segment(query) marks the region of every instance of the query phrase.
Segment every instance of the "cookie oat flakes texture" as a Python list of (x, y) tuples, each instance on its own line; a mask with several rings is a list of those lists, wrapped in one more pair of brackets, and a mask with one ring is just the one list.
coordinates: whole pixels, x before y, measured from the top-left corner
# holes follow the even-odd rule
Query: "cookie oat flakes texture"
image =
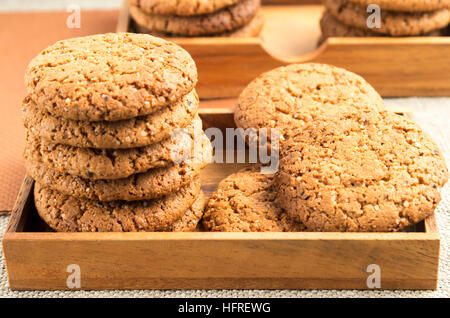
[(212, 148), (209, 139), (204, 135), (202, 139), (202, 147), (194, 154), (194, 158), (189, 161), (178, 163), (172, 163), (165, 167), (151, 169), (145, 172), (132, 175), (126, 178), (110, 180), (91, 180), (64, 172), (59, 171), (51, 168), (43, 162), (41, 157), (25, 158), (25, 165), (27, 173), (35, 180), (44, 186), (61, 193), (79, 198), (83, 198), (104, 201), (125, 200), (130, 201), (154, 199), (176, 191), (189, 183), (200, 174), (200, 170), (206, 166), (211, 160), (212, 156)]
[(450, 21), (450, 8), (446, 6), (434, 11), (420, 12), (394, 12), (381, 10), (381, 19), (380, 28), (375, 27), (369, 29), (367, 25), (367, 19), (370, 13), (366, 13), (366, 7), (355, 4), (346, 0), (324, 0), (324, 4), (329, 13), (333, 15), (338, 20), (344, 24), (365, 30), (369, 30), (376, 33), (394, 36), (408, 36), (423, 35), (436, 30), (446, 27)]
[(292, 64), (288, 66), (283, 66), (262, 74), (252, 81), (239, 96), (238, 103), (233, 116), (237, 126), (244, 129), (255, 128), (279, 128), (281, 135), (281, 142), (285, 136), (293, 127), (302, 127), (308, 122), (314, 120), (315, 116), (327, 110), (329, 106), (346, 103), (352, 105), (356, 108), (373, 108), (377, 109), (384, 108), (383, 100), (377, 92), (361, 77), (344, 69), (324, 64), (308, 63), (304, 64)]
[(208, 202), (203, 219), (203, 224), (206, 230), (212, 231), (235, 232), (264, 232), (268, 231), (275, 232), (300, 231), (306, 230), (304, 225), (299, 222), (292, 221), (282, 208), (278, 204), (276, 198), (277, 186), (274, 181), (274, 175), (260, 174), (260, 166), (256, 166), (244, 169), (222, 180)]
[(197, 74), (195, 63), (187, 52), (173, 43), (146, 34), (117, 33), (96, 35), (60, 41), (44, 50), (30, 62), (25, 75), (27, 94), (22, 105), (26, 139), (24, 155), (27, 173), (35, 180), (34, 203), (41, 218), (52, 230), (68, 232), (95, 231), (194, 231), (202, 217), (206, 198), (201, 191), (200, 171), (212, 158), (212, 145), (202, 129), (202, 122), (198, 115), (199, 99), (195, 89)]
[(66, 119), (62, 117), (56, 117), (44, 110), (40, 110), (32, 100), (28, 97), (24, 100), (23, 107), (23, 114), (25, 127), (34, 131), (46, 141), (85, 148), (109, 148), (113, 149), (126, 148), (133, 148), (145, 146), (162, 141), (162, 140), (170, 137), (173, 132), (177, 129), (188, 126), (192, 121), (198, 110), (199, 102), (198, 96), (195, 90), (184, 96), (174, 104), (163, 108), (149, 115), (118, 121), (100, 121), (94, 122)]
[(379, 6), (383, 10), (391, 11), (410, 12), (419, 12), (432, 11), (444, 8), (450, 7), (450, 0), (349, 0), (347, 1), (352, 2), (361, 6), (366, 7), (371, 4), (375, 4)]
[(224, 37), (253, 37), (258, 36), (263, 26), (263, 15), (260, 9), (260, 0), (227, 0), (223, 1), (217, 0), (210, 1), (198, 0), (166, 1), (154, 0), (131, 0), (129, 3), (129, 11), (134, 23), (134, 27), (137, 32), (147, 33), (163, 37), (169, 37), (173, 36), (178, 37), (209, 37), (213, 36)]
[[(363, 29), (346, 25), (335, 18), (328, 12), (330, 11), (325, 11), (320, 21), (321, 31), (321, 36), (318, 43), (319, 45), (323, 43), (327, 38), (332, 37), (372, 37), (389, 36), (374, 32), (369, 29)], [(424, 36), (440, 36), (444, 34), (443, 30), (435, 30), (423, 35)]]
[[(203, 36), (225, 37), (244, 38), (255, 37), (259, 35), (263, 27), (264, 23), (264, 17), (261, 11), (262, 10), (258, 10), (254, 17), (252, 18), (250, 22), (234, 30), (227, 32), (205, 35)], [(138, 33), (146, 33), (151, 34), (155, 36), (162, 37), (169, 37), (174, 36), (174, 34), (156, 31), (153, 31), (146, 27), (138, 24), (136, 24), (135, 27)]]
[(178, 155), (188, 152), (194, 151), (196, 142), (201, 142), (204, 135), (201, 129), (201, 120), (198, 119), (186, 129), (189, 134), (180, 133), (155, 144), (137, 148), (121, 149), (104, 149), (82, 148), (59, 144), (50, 143), (28, 132), (24, 157), (28, 160), (36, 160), (55, 170), (92, 180), (107, 179), (120, 179), (129, 177), (133, 174), (145, 172), (153, 168), (164, 167), (175, 161), (178, 161)]
[(42, 109), (54, 115), (69, 119), (90, 121), (111, 120), (121, 120), (151, 114), (165, 106), (174, 103), (193, 90), (197, 82), (197, 72), (195, 64), (190, 55), (178, 45), (150, 35), (127, 33), (110, 33), (69, 39), (60, 41), (42, 51), (30, 62), (25, 75), (25, 83), (29, 97)]
[(163, 231), (178, 221), (193, 206), (199, 208), (194, 203), (201, 195), (200, 182), (197, 177), (188, 185), (173, 193), (159, 199), (129, 202), (123, 201), (104, 202), (77, 198), (65, 195), (41, 186), (39, 182), (35, 184), (34, 194), (36, 207), (41, 217), (53, 230), (67, 232), (124, 232), (147, 231)]
[(132, 6), (136, 6), (140, 8), (145, 12), (150, 14), (167, 15), (189, 16), (196, 15), (200, 15), (212, 13), (224, 8), (238, 3), (241, 0), (130, 0), (129, 3)]
[(448, 179), (448, 173), (443, 156), (432, 140), (414, 123), (405, 118), (385, 110), (356, 110), (355, 108), (335, 105), (340, 108), (329, 114), (325, 113), (292, 134), (292, 138), (282, 148), (280, 156), (280, 168), (276, 178), (279, 185), (278, 197), (280, 204), (294, 220), (304, 223), (307, 228), (314, 231), (399, 231), (422, 220), (431, 215), (440, 200), (440, 190)]
[(130, 6), (130, 14), (137, 24), (142, 26), (151, 31), (162, 32), (168, 34), (182, 36), (200, 36), (218, 34), (235, 30), (242, 27), (250, 22), (256, 14), (260, 5), (260, 0), (242, 0), (233, 5), (212, 13), (206, 15), (188, 16), (162, 15), (148, 14), (138, 7), (134, 6)]

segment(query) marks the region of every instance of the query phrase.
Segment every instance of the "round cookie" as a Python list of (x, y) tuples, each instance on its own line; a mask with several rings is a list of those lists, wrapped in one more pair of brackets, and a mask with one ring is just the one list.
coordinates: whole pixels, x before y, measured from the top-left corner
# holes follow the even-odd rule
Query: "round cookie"
[(196, 230), (199, 223), (203, 215), (204, 210), (206, 202), (206, 199), (204, 194), (201, 190), (196, 200), (193, 204), (181, 218), (169, 226), (162, 231), (179, 232), (192, 232)]
[(258, 37), (263, 28), (264, 24), (264, 16), (262, 10), (258, 10), (256, 14), (250, 22), (242, 27), (235, 30), (229, 32), (216, 35), (216, 36), (221, 37), (244, 38)]
[(324, 0), (324, 4), (329, 11), (333, 16), (344, 24), (368, 30), (382, 34), (387, 34), (393, 36), (407, 36), (422, 35), (445, 27), (450, 21), (450, 9), (446, 7), (438, 10), (429, 12), (411, 13), (397, 12), (381, 11), (381, 28), (367, 28), (367, 19), (370, 14), (366, 12), (365, 8), (344, 0)]
[(263, 232), (270, 231), (275, 232), (302, 231), (306, 228), (300, 223), (291, 221), (283, 209), (279, 207), (276, 198), (277, 187), (274, 182), (274, 175), (260, 174), (260, 166), (255, 166), (244, 169), (222, 180), (208, 202), (203, 219), (203, 225), (206, 230), (213, 231), (236, 232)]
[(27, 97), (23, 103), (23, 115), (25, 127), (30, 130), (33, 126), (35, 132), (41, 137), (50, 142), (57, 143), (86, 148), (111, 148), (115, 149), (140, 147), (159, 142), (169, 137), (175, 129), (187, 126), (192, 121), (198, 110), (199, 102), (198, 96), (194, 90), (179, 101), (174, 104), (163, 108), (149, 115), (118, 121), (108, 121), (90, 122), (67, 119), (53, 116), (46, 111), (41, 111), (31, 99)]
[[(323, 42), (330, 37), (378, 37), (387, 36), (382, 34), (376, 33), (367, 29), (362, 29), (346, 25), (333, 17), (328, 11), (325, 11), (321, 19), (320, 23), (322, 35), (319, 41), (319, 45)], [(431, 32), (423, 35), (426, 36), (442, 36), (442, 30), (436, 30)]]
[(178, 130), (170, 137), (158, 143), (143, 147), (126, 149), (104, 149), (82, 148), (59, 144), (50, 143), (35, 136), (28, 130), (24, 156), (27, 160), (41, 162), (50, 168), (65, 173), (82, 177), (90, 180), (109, 179), (119, 179), (126, 178), (134, 174), (145, 172), (153, 168), (166, 166), (175, 161), (182, 161), (184, 157), (195, 152), (197, 146), (200, 148), (205, 135), (201, 129), (201, 120), (197, 119), (186, 129)]
[[(264, 24), (264, 17), (262, 11), (259, 9), (254, 18), (247, 24), (242, 27), (232, 31), (223, 33), (213, 34), (209, 36), (218, 37), (227, 37), (242, 38), (246, 38), (257, 37), (261, 32), (263, 28)], [(152, 31), (145, 27), (137, 24), (134, 25), (138, 33), (146, 33), (161, 37), (173, 37), (174, 35), (162, 32)]]
[(125, 232), (148, 231), (161, 231), (180, 219), (193, 204), (200, 193), (200, 180), (197, 178), (190, 184), (173, 193), (162, 198), (148, 201), (136, 201), (132, 202), (122, 201), (105, 202), (77, 198), (65, 195), (41, 186), (39, 183), (35, 183), (34, 198), (36, 208), (40, 216), (52, 229), (62, 232)]
[(197, 81), (197, 72), (195, 64), (188, 52), (177, 45), (162, 39), (143, 34), (123, 33), (109, 33), (69, 39), (57, 42), (40, 53), (29, 63), (25, 76), (25, 84), (30, 97), (38, 106), (54, 115), (74, 120), (97, 121), (105, 120), (110, 121), (127, 119), (150, 114), (167, 105), (174, 103), (194, 89)]
[(346, 109), (340, 107), (330, 115), (319, 118), (300, 129), (287, 141), (281, 151), (279, 169), (276, 178), (279, 188), (278, 197), (280, 204), (294, 220), (303, 222), (308, 229), (315, 231), (346, 231), (377, 232), (399, 231), (421, 221), (432, 214), (440, 199), (440, 189), (448, 180), (448, 173), (443, 156), (431, 139), (414, 123), (398, 115), (385, 110), (377, 111), (355, 111), (350, 106)]
[(183, 17), (181, 16), (176, 16), (154, 15), (146, 13), (138, 7), (130, 6), (130, 14), (136, 23), (144, 27), (152, 32), (155, 31), (178, 36), (202, 36), (233, 31), (249, 23), (256, 14), (260, 5), (260, 0), (241, 0), (237, 4), (207, 15)]
[(325, 39), (329, 37), (364, 37), (383, 36), (367, 29), (362, 29), (345, 25), (338, 20), (334, 18), (332, 14), (327, 11), (325, 11), (320, 21), (320, 25), (322, 34), (322, 39)]
[(373, 4), (379, 5), (380, 9), (389, 11), (412, 12), (421, 12), (438, 10), (446, 7), (450, 7), (450, 0), (347, 0), (364, 7), (370, 6), (368, 5)]
[(167, 167), (155, 168), (143, 173), (135, 174), (123, 179), (107, 180), (91, 180), (56, 170), (50, 168), (41, 162), (40, 158), (26, 158), (25, 165), (27, 173), (35, 180), (43, 186), (61, 193), (79, 198), (97, 200), (105, 202), (119, 200), (133, 201), (140, 200), (147, 200), (161, 197), (175, 191), (190, 182), (193, 178), (198, 176), (201, 169), (207, 165), (211, 160), (212, 156), (212, 149), (211, 144), (208, 138), (204, 135), (202, 149), (198, 152), (194, 154), (195, 158), (191, 162), (171, 163)]
[(136, 6), (140, 8), (145, 12), (150, 14), (167, 15), (187, 16), (196, 15), (200, 15), (212, 13), (224, 8), (235, 4), (242, 0), (130, 0), (129, 2), (130, 6)]
[(234, 116), (237, 127), (245, 129), (276, 128), (280, 130), (280, 140), (284, 140), (284, 135), (294, 127), (301, 127), (320, 113), (326, 111), (328, 105), (332, 105), (344, 103), (349, 103), (358, 108), (383, 108), (383, 101), (379, 94), (361, 77), (344, 69), (324, 64), (308, 63), (304, 64), (292, 64), (288, 66), (278, 68), (262, 74), (252, 81), (240, 94)]

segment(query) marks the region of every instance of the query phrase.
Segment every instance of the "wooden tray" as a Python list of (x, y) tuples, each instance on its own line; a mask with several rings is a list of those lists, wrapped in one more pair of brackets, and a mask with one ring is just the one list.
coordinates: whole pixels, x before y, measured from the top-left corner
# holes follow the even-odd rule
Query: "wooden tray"
[[(368, 289), (367, 280), (369, 276), (367, 269), (370, 264), (377, 264), (381, 269), (381, 289), (435, 289), (437, 282), (440, 241), (434, 215), (405, 232), (397, 233), (221, 233), (205, 232), (183, 233), (59, 233), (51, 232), (38, 216), (33, 203), (33, 179), (26, 177), (13, 210), (9, 225), (3, 239), (3, 247), (10, 288), (16, 290), (40, 289), (44, 290), (69, 289), (66, 281), (70, 274), (66, 271), (70, 264), (80, 265), (81, 289)], [(209, 195), (224, 177), (242, 168), (246, 164), (210, 164), (202, 173), (203, 190)], [(235, 127), (231, 109), (202, 109), (200, 114), (206, 127), (222, 128)]]
[[(267, 1), (268, 3), (286, 2), (292, 5), (264, 5), (265, 25), (260, 38), (241, 39), (227, 38), (173, 38), (171, 39), (189, 51), (196, 62), (199, 73), (198, 91), (201, 98), (217, 98), (236, 97), (248, 83), (260, 74), (279, 66), (291, 63), (313, 62), (326, 63), (342, 67), (361, 75), (378, 90), (381, 95), (393, 97), (402, 96), (450, 96), (450, 37), (420, 37), (398, 38), (369, 37), (363, 38), (330, 38), (318, 49), (317, 42), (320, 35), (319, 21), (323, 10), (319, 0), (314, 1), (296, 0)], [(134, 32), (133, 22), (129, 18), (126, 3), (122, 8), (117, 30), (119, 32)]]

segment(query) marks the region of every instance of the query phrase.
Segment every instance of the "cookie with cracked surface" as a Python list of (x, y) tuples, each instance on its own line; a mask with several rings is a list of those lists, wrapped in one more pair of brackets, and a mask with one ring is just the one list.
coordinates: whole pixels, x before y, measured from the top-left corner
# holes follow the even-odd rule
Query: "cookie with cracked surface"
[(130, 0), (129, 3), (132, 6), (136, 6), (140, 8), (145, 12), (150, 14), (167, 15), (187, 16), (209, 14), (220, 10), (224, 8), (235, 4), (241, 0)]
[(380, 24), (381, 28), (368, 28), (367, 23), (367, 19), (371, 13), (367, 13), (364, 7), (357, 5), (346, 0), (324, 0), (324, 4), (328, 10), (333, 16), (344, 24), (372, 31), (377, 33), (395, 36), (408, 36), (421, 35), (446, 27), (450, 21), (450, 9), (447, 7), (433, 11), (427, 12), (417, 12), (413, 13), (403, 12), (399, 12), (381, 11)]
[(151, 31), (164, 32), (162, 33), (171, 34), (175, 36), (205, 36), (232, 31), (242, 27), (250, 22), (254, 17), (260, 6), (260, 0), (242, 0), (236, 4), (210, 14), (197, 16), (173, 16), (148, 14), (139, 8), (134, 6), (130, 6), (130, 15), (136, 23)]
[(446, 7), (450, 7), (450, 0), (347, 0), (361, 6), (366, 7), (371, 4), (375, 4), (379, 6), (383, 10), (391, 11), (410, 12), (421, 12), (438, 10)]
[(104, 149), (82, 148), (66, 145), (50, 143), (34, 135), (31, 131), (27, 131), (27, 139), (25, 148), (24, 157), (30, 160), (43, 163), (50, 168), (62, 172), (82, 177), (90, 180), (109, 179), (121, 179), (126, 178), (134, 174), (145, 172), (153, 168), (163, 167), (175, 162), (180, 162), (187, 156), (195, 154), (195, 148), (200, 149), (204, 134), (201, 128), (201, 120), (197, 119), (187, 128), (176, 130), (172, 136), (158, 143), (147, 146), (137, 148), (121, 149)]
[(328, 105), (340, 104), (344, 103), (354, 105), (355, 108), (384, 108), (382, 97), (361, 77), (344, 69), (324, 64), (307, 63), (305, 64), (292, 64), (288, 66), (278, 68), (262, 74), (255, 79), (243, 90), (238, 99), (238, 103), (234, 113), (234, 119), (237, 126), (245, 129), (278, 128), (280, 132), (280, 141), (284, 140), (284, 135), (295, 127), (302, 127), (307, 122), (313, 120), (315, 116), (323, 112), (327, 111)]
[(261, 174), (259, 165), (254, 167), (246, 168), (222, 180), (208, 202), (203, 219), (203, 225), (206, 230), (213, 231), (236, 232), (265, 232), (270, 231), (274, 232), (301, 231), (306, 230), (302, 223), (290, 221), (292, 220), (278, 204), (276, 198), (277, 186), (274, 181), (274, 175), (265, 174)]
[(49, 113), (38, 108), (34, 102), (28, 97), (24, 100), (22, 109), (23, 113), (24, 124), (27, 129), (31, 129), (33, 127), (36, 134), (48, 141), (68, 145), (85, 148), (109, 148), (113, 149), (132, 148), (140, 147), (159, 142), (171, 136), (171, 133), (176, 129), (188, 126), (192, 121), (198, 111), (199, 100), (195, 90), (174, 104), (163, 108), (152, 114), (125, 120), (117, 121), (106, 121), (92, 122), (73, 120), (54, 116)]
[[(376, 33), (368, 29), (361, 29), (356, 27), (348, 26), (336, 19), (327, 11), (325, 11), (321, 19), (320, 24), (322, 33), (320, 39), (318, 43), (319, 45), (324, 42), (327, 38), (332, 37), (377, 37), (388, 36), (382, 34)], [(436, 30), (429, 33), (422, 35), (425, 36), (440, 36), (443, 34), (442, 30)]]
[(294, 220), (302, 222), (312, 231), (346, 231), (377, 232), (399, 231), (423, 220), (432, 214), (440, 199), (440, 189), (448, 180), (448, 171), (443, 156), (434, 142), (414, 122), (388, 111), (359, 111), (338, 109), (332, 115), (318, 118), (301, 129), (286, 142), (281, 152), (278, 172), (275, 179), (279, 185), (278, 197), (280, 204)]
[(206, 202), (206, 198), (203, 192), (201, 190), (196, 200), (193, 204), (186, 212), (182, 217), (166, 228), (161, 231), (176, 232), (191, 232), (196, 231), (200, 221), (202, 219)]
[[(246, 38), (257, 37), (261, 32), (263, 28), (264, 24), (264, 17), (262, 11), (258, 9), (258, 11), (254, 18), (247, 24), (242, 27), (232, 31), (223, 33), (209, 35), (215, 37), (225, 37), (242, 38)], [(137, 24), (136, 23), (135, 27), (138, 33), (146, 33), (161, 37), (172, 37), (175, 35), (161, 32), (152, 31), (145, 27)]]
[(110, 121), (127, 119), (152, 113), (163, 107), (174, 103), (193, 90), (197, 82), (197, 72), (195, 64), (188, 52), (173, 43), (147, 34), (119, 33), (109, 33), (69, 39), (57, 42), (41, 52), (29, 63), (25, 76), (25, 82), (28, 94), (38, 106), (56, 116), (77, 120), (94, 121)]
[(263, 28), (264, 24), (264, 16), (262, 10), (258, 10), (256, 14), (250, 22), (242, 27), (232, 31), (216, 35), (216, 36), (221, 37), (244, 38), (258, 37)]
[(322, 33), (322, 38), (325, 39), (329, 37), (356, 37), (377, 36), (383, 36), (370, 30), (364, 29), (348, 26), (344, 24), (335, 18), (328, 12), (330, 11), (325, 11), (322, 16), (320, 21), (320, 25)]
[(76, 197), (102, 201), (105, 202), (119, 200), (130, 201), (154, 199), (176, 191), (183, 186), (189, 183), (194, 178), (200, 174), (200, 170), (210, 162), (212, 157), (212, 149), (211, 144), (208, 138), (204, 135), (202, 150), (194, 154), (195, 158), (191, 162), (171, 163), (167, 167), (155, 168), (143, 173), (135, 174), (123, 179), (105, 180), (90, 180), (53, 169), (42, 163), (42, 158), (38, 157), (33, 158), (25, 157), (25, 167), (28, 174), (41, 185), (64, 194)]
[(71, 197), (44, 187), (38, 183), (35, 183), (34, 194), (34, 202), (39, 215), (53, 230), (63, 232), (126, 232), (149, 231), (161, 231), (178, 221), (195, 202), (200, 193), (200, 181), (198, 177), (189, 185), (182, 187), (179, 191), (158, 199), (132, 202), (122, 201), (105, 202)]

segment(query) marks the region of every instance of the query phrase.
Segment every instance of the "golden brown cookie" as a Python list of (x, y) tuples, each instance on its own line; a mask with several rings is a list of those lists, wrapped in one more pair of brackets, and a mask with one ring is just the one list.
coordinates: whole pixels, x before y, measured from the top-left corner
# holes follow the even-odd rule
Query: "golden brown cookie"
[(363, 37), (384, 36), (380, 34), (370, 30), (364, 29), (348, 26), (344, 24), (335, 18), (328, 12), (330, 11), (325, 11), (320, 21), (320, 25), (322, 34), (322, 38), (325, 39), (329, 37)]
[(187, 52), (176, 44), (146, 34), (118, 33), (110, 33), (69, 39), (60, 41), (44, 50), (33, 59), (28, 66), (25, 76), (25, 84), (30, 97), (38, 106), (54, 115), (70, 119), (90, 121), (111, 120), (121, 120), (150, 114), (167, 105), (177, 102), (180, 98), (193, 90), (197, 81), (197, 73), (195, 63)]
[(23, 107), (23, 115), (25, 127), (30, 130), (33, 127), (37, 135), (50, 142), (57, 143), (86, 148), (111, 148), (115, 149), (140, 147), (159, 142), (171, 136), (171, 133), (176, 129), (188, 126), (193, 119), (197, 112), (199, 104), (198, 96), (194, 90), (174, 104), (163, 108), (149, 115), (118, 121), (108, 121), (90, 122), (67, 119), (60, 117), (56, 117), (44, 110), (40, 110), (32, 100), (28, 97), (24, 100)]
[(123, 201), (104, 202), (77, 198), (65, 195), (41, 186), (39, 183), (35, 183), (34, 198), (36, 208), (40, 216), (52, 229), (62, 232), (125, 232), (148, 231), (162, 231), (181, 218), (194, 203), (201, 192), (199, 178), (176, 192), (161, 198), (152, 200), (127, 202)]
[(178, 232), (191, 232), (197, 230), (198, 225), (203, 216), (206, 200), (204, 193), (201, 190), (196, 200), (193, 204), (180, 219), (179, 219), (163, 230), (163, 231)]
[(421, 35), (446, 27), (450, 21), (450, 9), (447, 7), (433, 11), (427, 12), (416, 12), (416, 13), (381, 11), (381, 28), (374, 27), (369, 29), (367, 25), (367, 20), (371, 13), (367, 13), (365, 8), (345, 0), (324, 0), (325, 6), (333, 16), (344, 24), (382, 34), (387, 34), (393, 36), (408, 36)]
[(253, 128), (257, 129), (262, 128), (279, 129), (281, 134), (280, 139), (290, 130), (295, 127), (302, 127), (320, 113), (326, 111), (328, 106), (344, 103), (351, 103), (356, 108), (383, 108), (383, 101), (377, 92), (361, 77), (344, 69), (324, 64), (308, 63), (304, 64), (295, 64), (275, 69), (260, 75), (249, 84), (240, 94), (234, 116), (237, 127), (245, 129)]
[[(233, 31), (222, 33), (215, 34), (209, 35), (216, 37), (227, 37), (242, 38), (246, 38), (257, 37), (261, 32), (263, 28), (264, 24), (264, 17), (262, 11), (259, 9), (254, 18), (247, 24), (242, 27), (237, 29)], [(173, 34), (169, 34), (162, 32), (152, 31), (145, 27), (137, 24), (135, 26), (137, 32), (142, 33), (146, 33), (161, 37), (173, 37)]]
[(212, 13), (224, 8), (235, 4), (241, 0), (130, 0), (129, 3), (132, 6), (136, 6), (140, 8), (145, 12), (150, 14), (167, 15), (187, 16), (196, 15), (200, 15)]
[(421, 12), (438, 10), (446, 7), (450, 7), (450, 0), (347, 0), (364, 7), (366, 7), (371, 4), (375, 4), (379, 6), (383, 10), (391, 11), (410, 12)]
[(380, 232), (399, 231), (423, 220), (432, 214), (440, 200), (440, 190), (449, 177), (444, 158), (436, 145), (416, 124), (401, 116), (385, 110), (356, 111), (351, 107), (337, 107), (332, 114), (316, 119), (297, 131), (284, 145), (281, 151), (279, 170), (276, 177), (279, 187), (278, 197), (280, 204), (294, 220), (302, 222), (312, 231), (376, 231)]
[(191, 182), (193, 178), (198, 176), (201, 169), (211, 161), (212, 155), (212, 148), (209, 139), (205, 136), (203, 140), (202, 150), (194, 154), (195, 158), (191, 162), (172, 163), (165, 167), (151, 169), (143, 173), (134, 174), (124, 179), (104, 180), (90, 180), (53, 169), (42, 163), (42, 158), (37, 157), (33, 158), (26, 158), (25, 165), (27, 173), (35, 180), (43, 186), (61, 193), (79, 198), (83, 198), (102, 201), (104, 202), (118, 200), (134, 201), (139, 200), (147, 200), (161, 197), (170, 193), (175, 192), (180, 188)]
[(260, 0), (242, 0), (236, 4), (222, 9), (216, 12), (205, 15), (195, 16), (185, 16), (163, 15), (148, 14), (139, 8), (134, 6), (130, 6), (130, 14), (136, 23), (144, 27), (152, 32), (155, 31), (176, 36), (207, 36), (226, 32), (230, 32), (242, 27), (250, 22), (256, 14), (260, 5)]
[(285, 212), (277, 203), (276, 198), (277, 186), (274, 182), (274, 175), (260, 174), (260, 166), (247, 168), (229, 176), (222, 180), (208, 202), (204, 215), (203, 224), (206, 230), (213, 231), (236, 232), (263, 232), (270, 231), (274, 232), (301, 231), (306, 230), (302, 223), (292, 221)]
[[(321, 19), (320, 24), (322, 34), (319, 43), (320, 44), (328, 38), (331, 37), (377, 37), (388, 36), (383, 34), (377, 33), (367, 29), (362, 29), (355, 27), (346, 25), (335, 18), (327, 11), (325, 11)], [(436, 30), (431, 32), (423, 35), (426, 36), (439, 36), (443, 35), (442, 30)]]
[(169, 165), (170, 163), (182, 161), (184, 156), (195, 153), (196, 148), (200, 147), (206, 137), (201, 129), (201, 120), (197, 118), (188, 128), (175, 131), (173, 136), (158, 143), (143, 147), (126, 149), (104, 149), (82, 148), (59, 144), (50, 143), (39, 138), (28, 132), (24, 155), (25, 159), (30, 161), (41, 162), (50, 168), (61, 172), (82, 177), (90, 180), (109, 179), (119, 179), (126, 178), (134, 174), (146, 172), (150, 169)]

